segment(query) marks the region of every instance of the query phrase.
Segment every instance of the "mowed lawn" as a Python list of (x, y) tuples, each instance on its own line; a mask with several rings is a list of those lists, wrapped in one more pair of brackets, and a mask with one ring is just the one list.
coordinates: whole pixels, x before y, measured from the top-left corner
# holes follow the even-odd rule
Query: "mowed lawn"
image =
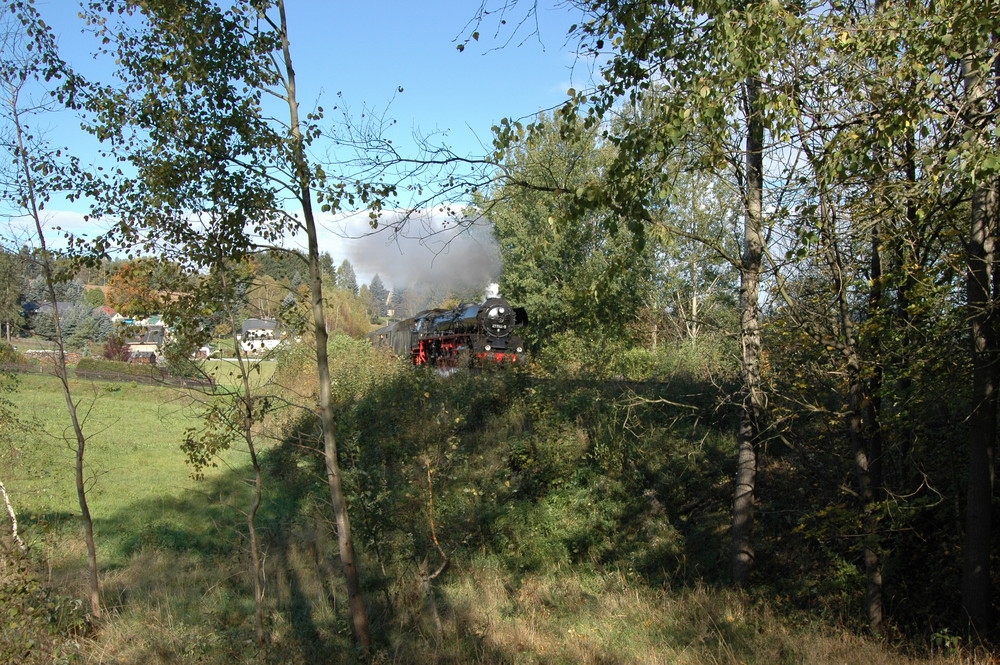
[[(98, 531), (106, 519), (131, 513), (140, 504), (147, 511), (159, 501), (169, 501), (201, 490), (207, 481), (195, 481), (180, 446), (188, 429), (200, 427), (200, 410), (191, 397), (173, 388), (109, 382), (73, 381), (71, 385), (88, 440), (85, 457), (90, 506)], [(21, 375), (15, 392), (8, 394), (25, 429), (13, 436), (13, 449), (0, 450), (0, 474), (19, 513), (25, 516), (25, 522), (57, 523), (79, 514), (74, 474), (75, 440), (58, 380), (51, 376)], [(244, 462), (240, 453), (234, 450), (224, 456), (228, 465), (239, 466)], [(227, 464), (217, 469), (206, 469), (207, 480), (224, 472)]]

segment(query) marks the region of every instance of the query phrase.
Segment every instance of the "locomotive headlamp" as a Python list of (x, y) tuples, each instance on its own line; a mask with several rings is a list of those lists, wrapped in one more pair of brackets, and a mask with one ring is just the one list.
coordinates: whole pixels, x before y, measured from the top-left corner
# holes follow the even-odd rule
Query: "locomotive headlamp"
[(492, 350), (492, 346), (490, 344), (486, 344), (484, 347), (485, 352), (486, 351), (490, 351)]

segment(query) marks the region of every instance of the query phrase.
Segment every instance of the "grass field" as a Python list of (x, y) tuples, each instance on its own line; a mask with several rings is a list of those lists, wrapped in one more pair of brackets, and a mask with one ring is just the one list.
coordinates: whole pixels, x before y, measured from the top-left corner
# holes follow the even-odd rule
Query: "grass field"
[[(240, 383), (241, 371), (237, 362), (230, 360), (209, 360), (204, 362), (204, 370), (222, 386), (232, 385)], [(271, 360), (248, 362), (247, 366), (252, 388), (258, 388), (268, 383), (273, 375), (277, 362)]]
[[(126, 383), (73, 381), (71, 385), (88, 440), (86, 463), (90, 503), (102, 557), (115, 559), (118, 540), (124, 534), (112, 532), (114, 519), (136, 514), (136, 506), (148, 506), (196, 491), (203, 485), (191, 478), (191, 471), (180, 448), (186, 429), (200, 425), (199, 407), (190, 397), (172, 388)], [(54, 376), (25, 375), (18, 377), (19, 388), (9, 396), (25, 428), (2, 455), (4, 481), (25, 524), (43, 522), (47, 531), (75, 528), (79, 512), (74, 479), (74, 441), (64, 399)], [(231, 451), (224, 459), (236, 465), (242, 462), (239, 452)], [(147, 521), (155, 520), (155, 513), (142, 516)]]

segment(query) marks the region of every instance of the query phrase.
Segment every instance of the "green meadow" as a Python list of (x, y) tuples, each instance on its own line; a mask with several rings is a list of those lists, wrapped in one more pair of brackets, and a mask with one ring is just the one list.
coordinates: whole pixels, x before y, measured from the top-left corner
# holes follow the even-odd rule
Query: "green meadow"
[[(194, 479), (180, 447), (187, 430), (201, 426), (200, 401), (212, 397), (188, 393), (172, 388), (131, 383), (71, 381), (71, 387), (88, 440), (85, 461), (89, 505), (94, 516), (97, 541), (105, 557), (115, 558), (114, 545), (124, 536), (112, 530), (111, 516), (133, 515), (138, 523), (157, 521), (155, 505), (199, 490), (205, 484)], [(23, 427), (3, 458), (5, 483), (26, 524), (39, 523), (45, 526), (42, 534), (74, 527), (79, 510), (75, 484), (75, 444), (64, 398), (55, 377), (40, 375), (19, 375), (17, 390), (9, 395)], [(237, 465), (242, 462), (239, 452), (230, 452), (223, 460)], [(224, 466), (207, 471), (209, 477), (223, 472)], [(136, 507), (141, 505), (148, 514), (136, 514)]]
[[(220, 386), (228, 386), (241, 384), (242, 371), (238, 363), (234, 360), (220, 360), (216, 359), (203, 362), (203, 370), (215, 379)], [(263, 360), (259, 361), (245, 361), (248, 376), (251, 380), (251, 388), (259, 388), (268, 383), (275, 371), (278, 362), (271, 360)]]

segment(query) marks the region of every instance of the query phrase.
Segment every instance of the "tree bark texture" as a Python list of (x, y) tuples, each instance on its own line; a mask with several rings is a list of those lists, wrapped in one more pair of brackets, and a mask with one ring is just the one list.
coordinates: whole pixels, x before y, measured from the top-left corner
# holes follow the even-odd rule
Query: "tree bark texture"
[(0, 480), (0, 496), (2, 496), (5, 506), (7, 512), (11, 522), (11, 530), (12, 538), (22, 551), (26, 551), (26, 546), (19, 534), (17, 516), (3, 482)]
[[(992, 545), (992, 512), (998, 405), (998, 374), (997, 324), (995, 308), (996, 268), (996, 246), (998, 230), (998, 180), (995, 176), (977, 184), (972, 197), (969, 244), (967, 250), (967, 305), (970, 324), (973, 396), (969, 421), (968, 466), (962, 584), (962, 604), (975, 634), (982, 635), (992, 627), (992, 590), (990, 564)], [(971, 57), (962, 62), (971, 123), (976, 124), (975, 117), (983, 103), (984, 92), (981, 79), (974, 72), (978, 63)]]
[(17, 147), (18, 161), (17, 167), (21, 172), (24, 204), (34, 222), (39, 246), (42, 272), (53, 309), (53, 319), (56, 343), (55, 373), (60, 382), (75, 441), (75, 483), (84, 531), (85, 544), (88, 554), (88, 591), (91, 614), (99, 620), (102, 615), (96, 548), (93, 522), (88, 503), (85, 473), (85, 452), (87, 442), (68, 380), (65, 348), (55, 287), (56, 279), (52, 258), (48, 250), (43, 227), (34, 170), (29, 162), (25, 136), (25, 128), (21, 123), (17, 99), (18, 89), (12, 89), (11, 103)]
[(744, 222), (744, 242), (740, 272), (740, 339), (741, 343), (742, 399), (737, 437), (738, 458), (734, 492), (731, 537), (731, 568), (733, 581), (736, 586), (746, 585), (754, 561), (752, 535), (756, 486), (757, 460), (760, 432), (760, 421), (764, 405), (760, 372), (761, 338), (759, 319), (759, 289), (764, 245), (762, 200), (763, 192), (763, 147), (764, 129), (759, 109), (760, 83), (756, 78), (746, 82), (747, 100), (746, 207)]
[(997, 433), (998, 385), (997, 342), (993, 309), (992, 274), (995, 258), (997, 195), (995, 189), (982, 186), (976, 189), (973, 199), (971, 230), (969, 247), (967, 295), (971, 328), (973, 402), (969, 421), (968, 462), (962, 588), (962, 604), (974, 630), (980, 634), (990, 628), (992, 593), (990, 567), (995, 445)]

